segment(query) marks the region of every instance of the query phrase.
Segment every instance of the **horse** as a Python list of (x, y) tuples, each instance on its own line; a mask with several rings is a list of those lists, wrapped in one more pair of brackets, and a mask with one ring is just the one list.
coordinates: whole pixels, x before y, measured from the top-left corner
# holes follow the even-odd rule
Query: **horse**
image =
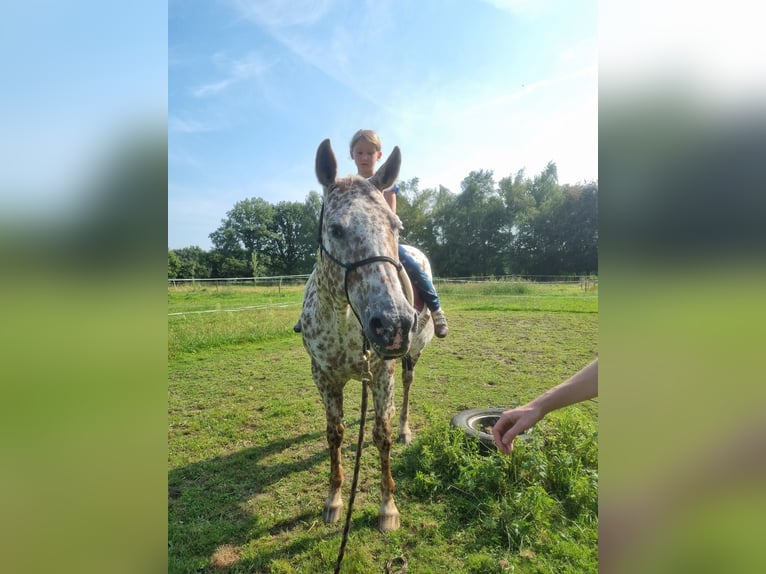
[[(326, 523), (338, 522), (343, 510), (341, 447), (344, 433), (343, 416), (343, 392), (347, 381), (368, 379), (371, 387), (375, 414), (373, 441), (379, 452), (381, 471), (381, 503), (378, 526), (381, 532), (397, 530), (400, 525), (400, 515), (393, 496), (395, 485), (391, 474), (390, 455), (392, 444), (391, 418), (394, 412), (394, 376), (396, 360), (401, 359), (404, 388), (399, 430), (399, 441), (410, 443), (412, 435), (409, 426), (409, 393), (414, 375), (414, 367), (434, 332), (428, 309), (423, 304), (416, 310), (411, 284), (398, 259), (397, 247), (401, 221), (388, 206), (381, 191), (395, 183), (401, 164), (401, 152), (397, 146), (369, 180), (355, 174), (337, 179), (337, 163), (330, 142), (328, 138), (318, 146), (315, 162), (316, 177), (324, 190), (318, 233), (319, 246), (316, 265), (306, 284), (301, 315), (303, 345), (310, 356), (312, 377), (324, 404), (331, 466), (329, 492), (321, 515)], [(429, 273), (429, 262), (418, 249), (407, 247)]]

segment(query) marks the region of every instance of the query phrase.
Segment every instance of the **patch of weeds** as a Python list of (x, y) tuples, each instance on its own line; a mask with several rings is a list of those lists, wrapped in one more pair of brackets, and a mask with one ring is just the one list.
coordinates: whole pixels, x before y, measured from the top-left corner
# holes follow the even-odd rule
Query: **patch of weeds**
[(594, 423), (575, 408), (553, 414), (536, 426), (525, 441), (517, 441), (511, 457), (495, 452), (481, 455), (476, 441), (434, 416), (397, 464), (398, 487), (407, 496), (433, 504), (449, 499), (447, 517), (442, 526), (442, 533), (447, 540), (452, 534), (463, 533), (465, 549), (474, 549), (466, 564), (469, 572), (500, 572), (499, 559), (485, 552), (494, 549), (513, 554), (557, 556), (561, 564), (575, 565), (575, 571), (594, 571), (597, 563), (597, 500), (598, 484), (597, 461), (597, 437)]
[(502, 566), (499, 560), (489, 554), (484, 552), (467, 555), (465, 566), (468, 574), (496, 574), (502, 572)]

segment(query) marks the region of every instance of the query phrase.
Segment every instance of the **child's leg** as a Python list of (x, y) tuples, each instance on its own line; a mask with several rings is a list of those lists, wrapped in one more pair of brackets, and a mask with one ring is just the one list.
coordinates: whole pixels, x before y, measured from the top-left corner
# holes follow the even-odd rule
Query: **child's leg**
[(433, 284), (419, 264), (413, 259), (405, 249), (400, 245), (398, 251), (399, 259), (406, 271), (414, 287), (417, 288), (423, 300), (432, 312), (440, 308), (440, 301)]
[(422, 299), (431, 311), (434, 322), (434, 327), (436, 336), (442, 338), (446, 336), (448, 329), (446, 318), (441, 308), (440, 300), (433, 284), (425, 272), (417, 262), (399, 245), (398, 251), (399, 259), (408, 275), (413, 285), (418, 291)]

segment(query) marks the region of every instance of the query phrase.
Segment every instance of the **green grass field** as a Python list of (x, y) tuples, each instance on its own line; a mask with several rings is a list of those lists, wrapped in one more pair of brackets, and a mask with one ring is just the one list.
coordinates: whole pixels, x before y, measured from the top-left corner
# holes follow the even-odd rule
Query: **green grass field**
[[(360, 482), (342, 571), (368, 573), (400, 570), (406, 560), (408, 573), (597, 572), (597, 401), (585, 402), (547, 416), (507, 458), (495, 452), (482, 456), (476, 444), (448, 425), (453, 414), (468, 408), (518, 405), (571, 375), (598, 355), (598, 292), (575, 285), (490, 282), (442, 284), (438, 287), (450, 324), (450, 336), (432, 341), (417, 366), (411, 401), (412, 445), (395, 445), (392, 456), (402, 528), (385, 536), (377, 530), (380, 473), (369, 426), (363, 451)], [(343, 523), (327, 525), (320, 519), (330, 470), (322, 402), (311, 380), (309, 359), (292, 327), (300, 312), (302, 287), (196, 287), (168, 287), (169, 427), (169, 572), (296, 573), (332, 572), (341, 540)], [(343, 451), (345, 471), (344, 498), (347, 504), (359, 427), (360, 383), (351, 381), (345, 390), (346, 434)]]

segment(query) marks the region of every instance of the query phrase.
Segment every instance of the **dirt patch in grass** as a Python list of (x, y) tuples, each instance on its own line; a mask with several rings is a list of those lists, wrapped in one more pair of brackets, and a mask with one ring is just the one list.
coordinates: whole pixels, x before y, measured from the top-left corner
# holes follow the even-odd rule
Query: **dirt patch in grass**
[(216, 549), (211, 558), (210, 564), (213, 569), (222, 569), (227, 568), (241, 559), (241, 555), (238, 548), (229, 544), (224, 544)]

